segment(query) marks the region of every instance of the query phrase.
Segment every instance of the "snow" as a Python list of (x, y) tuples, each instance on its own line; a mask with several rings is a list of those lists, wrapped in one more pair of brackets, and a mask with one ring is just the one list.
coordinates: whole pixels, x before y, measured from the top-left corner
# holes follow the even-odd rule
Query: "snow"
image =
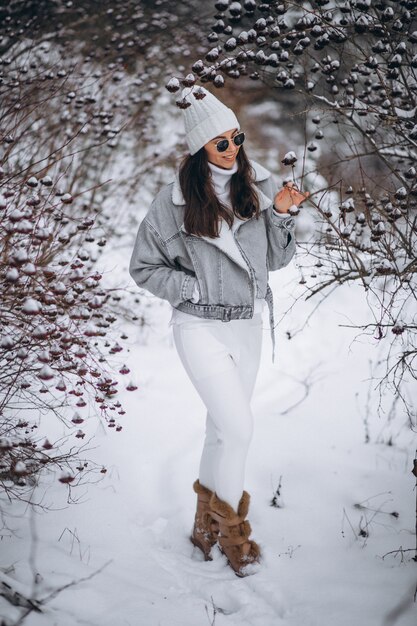
[(23, 474), (25, 473), (27, 469), (25, 463), (21, 461), (19, 461), (15, 464), (14, 468), (14, 472), (17, 474)]
[(26, 314), (34, 315), (40, 313), (42, 306), (40, 302), (32, 298), (27, 298), (22, 307), (22, 311)]
[(18, 268), (12, 268), (8, 270), (7, 270), (5, 278), (7, 279), (5, 280), (11, 282), (15, 282), (17, 281), (19, 277), (19, 273), (17, 269)]
[(297, 159), (296, 153), (293, 151), (288, 151), (284, 156), (283, 161), (288, 161), (288, 162), (292, 161), (296, 161)]
[[(119, 625), (144, 626), (336, 626), (382, 626), (384, 617), (406, 596), (412, 597), (416, 576), (411, 552), (383, 557), (388, 552), (414, 546), (415, 480), (411, 473), (414, 448), (412, 436), (401, 413), (391, 420), (376, 415), (377, 392), (369, 388), (369, 359), (377, 360), (383, 355), (382, 344), (338, 326), (369, 317), (360, 286), (344, 286), (331, 295), (300, 330), (316, 303), (313, 298), (293, 308), (293, 297), (299, 293), (297, 261), (270, 276), (277, 315), (277, 359), (272, 365), (267, 312), (264, 318), (264, 346), (252, 404), (256, 425), (247, 465), (246, 488), (252, 496), (248, 519), (264, 554), (262, 565), (255, 574), (239, 580), (216, 550), (212, 562), (205, 562), (188, 539), (195, 511), (195, 495), (191, 487), (197, 473), (204, 432), (205, 408), (187, 376), (176, 353), (169, 324), (170, 305), (151, 296), (143, 300), (148, 327), (124, 326), (131, 348), (113, 357), (129, 368), (139, 389), (119, 394), (126, 412), (121, 433), (98, 425), (87, 455), (108, 468), (100, 482), (70, 491), (76, 503), (67, 505), (67, 486), (56, 480), (46, 486), (42, 503), (54, 510), (44, 514), (40, 509), (9, 521), (18, 537), (3, 529), (0, 569), (29, 596), (34, 585), (38, 600), (50, 594), (56, 588), (80, 580), (48, 601), (41, 613), (32, 612), (24, 622), (29, 626)], [(122, 251), (119, 257), (112, 255), (107, 262), (125, 283), (128, 256)], [(415, 607), (412, 602), (395, 626), (415, 625)], [(0, 614), (17, 617), (19, 610), (0, 597)], [(282, 475), (281, 509), (269, 506)], [(369, 531), (369, 536), (359, 537), (360, 526)], [(371, 442), (364, 443), (367, 431)]]

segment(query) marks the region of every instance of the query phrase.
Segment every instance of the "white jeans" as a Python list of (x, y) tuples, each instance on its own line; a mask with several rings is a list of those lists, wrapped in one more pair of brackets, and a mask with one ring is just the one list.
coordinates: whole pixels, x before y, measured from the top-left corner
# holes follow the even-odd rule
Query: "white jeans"
[(256, 313), (252, 319), (239, 319), (226, 322), (219, 320), (200, 319), (173, 325), (173, 335), (176, 348), (187, 374), (207, 408), (205, 440), (200, 464), (199, 477), (201, 484), (216, 492), (219, 497), (227, 502), (236, 510), (244, 488), (245, 463), (253, 431), (253, 418), (250, 402), (259, 366), (262, 343), (262, 313)]

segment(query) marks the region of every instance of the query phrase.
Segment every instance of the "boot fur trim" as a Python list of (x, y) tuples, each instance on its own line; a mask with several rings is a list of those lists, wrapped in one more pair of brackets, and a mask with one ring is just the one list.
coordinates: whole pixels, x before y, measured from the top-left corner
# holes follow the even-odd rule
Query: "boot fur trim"
[(247, 491), (243, 491), (238, 507), (238, 515), (241, 517), (246, 518), (248, 514), (250, 502), (250, 495)]
[(210, 498), (213, 492), (199, 482), (199, 479), (196, 479), (193, 484), (193, 489), (198, 495), (205, 496), (208, 498)]
[[(214, 492), (210, 500), (210, 508), (225, 520), (225, 522), (233, 520), (236, 518), (236, 512), (230, 504), (225, 501), (220, 499), (215, 492)], [(243, 491), (241, 498), (238, 505), (237, 516), (243, 520), (248, 515), (250, 500), (250, 495), (247, 491)]]

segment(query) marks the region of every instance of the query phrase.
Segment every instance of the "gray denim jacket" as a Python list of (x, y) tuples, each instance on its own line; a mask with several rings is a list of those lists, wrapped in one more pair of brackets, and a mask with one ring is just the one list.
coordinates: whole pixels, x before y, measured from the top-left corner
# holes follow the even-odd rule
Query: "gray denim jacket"
[[(183, 224), (185, 202), (180, 186), (177, 172), (174, 182), (163, 187), (154, 199), (148, 212), (140, 224), (130, 262), (129, 271), (136, 284), (170, 303), (173, 307), (199, 317), (227, 322), (233, 319), (245, 319), (253, 317), (255, 297), (266, 299), (269, 307), (269, 316), (272, 344), (272, 363), (275, 356), (275, 341), (272, 291), (268, 283), (268, 272), (285, 267), (291, 260), (295, 252), (295, 219), (290, 215), (277, 213), (273, 207), (273, 200), (278, 189), (270, 172), (255, 161), (250, 161), (256, 175), (255, 180), (261, 211), (259, 218), (253, 217), (239, 225), (234, 234), (239, 253), (234, 245), (232, 249), (220, 238), (211, 238), (187, 233)], [(201, 297), (197, 303), (191, 301), (196, 283)]]

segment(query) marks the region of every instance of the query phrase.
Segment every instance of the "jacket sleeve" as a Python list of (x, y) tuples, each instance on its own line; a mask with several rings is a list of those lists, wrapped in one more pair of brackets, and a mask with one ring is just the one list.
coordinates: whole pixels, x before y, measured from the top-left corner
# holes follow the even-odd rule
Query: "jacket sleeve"
[(167, 247), (157, 231), (145, 217), (139, 225), (136, 239), (129, 266), (129, 272), (136, 284), (158, 297), (167, 300), (174, 308), (183, 301), (192, 299), (195, 288), (198, 283), (196, 277), (177, 268), (168, 253)]
[[(279, 269), (288, 265), (294, 255), (296, 250), (295, 229), (295, 220), (293, 216), (287, 213), (283, 214), (276, 211), (272, 202), (271, 206), (266, 211), (266, 220), (268, 243), (268, 250), (267, 254), (268, 268), (271, 271)], [(277, 191), (277, 187), (271, 175), (270, 182), (271, 187), (269, 196), (273, 200)]]

